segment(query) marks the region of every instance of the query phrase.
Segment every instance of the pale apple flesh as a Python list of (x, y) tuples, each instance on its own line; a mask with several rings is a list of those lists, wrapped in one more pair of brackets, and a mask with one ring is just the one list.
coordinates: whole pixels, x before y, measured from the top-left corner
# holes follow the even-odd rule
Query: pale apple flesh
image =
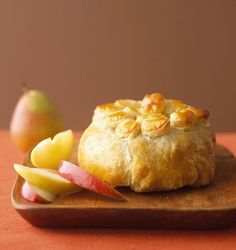
[(50, 169), (33, 168), (24, 166), (19, 164), (14, 164), (14, 167), (17, 173), (27, 181), (32, 184), (42, 189), (54, 194), (60, 194), (71, 193), (76, 192), (82, 190), (78, 186), (72, 183), (66, 179), (60, 176), (56, 170)]
[(74, 143), (74, 136), (72, 131), (70, 130), (66, 130), (55, 135), (53, 139), (49, 138), (45, 139), (38, 143), (33, 149), (31, 153), (31, 161), (35, 167), (44, 168), (48, 168), (57, 169), (59, 164), (62, 160), (67, 160), (71, 154)]
[(120, 200), (124, 200), (124, 197), (116, 190), (111, 186), (107, 184), (103, 181), (94, 175), (89, 172), (70, 162), (66, 161), (62, 161), (59, 166), (58, 171), (60, 175), (75, 184), (86, 189), (97, 193), (111, 198)]
[(48, 203), (52, 202), (56, 199), (57, 195), (53, 194), (35, 186), (31, 184), (30, 184), (26, 181), (25, 181), (22, 186), (21, 189), (21, 194), (23, 198), (29, 201), (39, 203)]

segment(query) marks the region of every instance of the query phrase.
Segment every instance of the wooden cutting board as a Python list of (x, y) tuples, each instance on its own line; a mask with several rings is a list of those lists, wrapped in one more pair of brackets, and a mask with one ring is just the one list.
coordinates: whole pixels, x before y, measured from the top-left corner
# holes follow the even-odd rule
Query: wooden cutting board
[[(127, 200), (125, 201), (115, 201), (85, 190), (75, 194), (65, 197), (60, 197), (54, 202), (50, 204), (41, 204), (29, 202), (20, 196), (20, 190), (23, 183), (23, 179), (18, 177), (13, 187), (11, 199), (13, 205), (18, 213), (26, 220), (34, 226), (45, 227), (75, 227), (88, 228), (101, 227), (124, 228), (149, 228), (172, 229), (218, 229), (232, 226), (236, 224), (236, 160), (230, 152), (222, 146), (217, 145), (216, 175), (213, 183), (205, 187), (195, 189), (187, 187), (174, 191), (149, 193), (142, 194), (134, 192), (127, 188), (120, 188), (118, 189)], [(25, 164), (31, 165), (27, 157)]]

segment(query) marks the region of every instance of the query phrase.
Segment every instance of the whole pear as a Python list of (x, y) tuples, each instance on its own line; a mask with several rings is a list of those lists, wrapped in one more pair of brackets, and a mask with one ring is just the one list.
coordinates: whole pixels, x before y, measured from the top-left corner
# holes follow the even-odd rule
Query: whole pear
[(43, 92), (39, 90), (30, 90), (24, 85), (24, 94), (20, 98), (14, 110), (11, 121), (10, 126), (10, 132), (12, 139), (17, 146), (23, 151), (27, 151), (37, 144), (37, 143), (46, 138), (51, 137), (61, 131), (65, 130), (64, 120), (58, 108), (52, 100)]

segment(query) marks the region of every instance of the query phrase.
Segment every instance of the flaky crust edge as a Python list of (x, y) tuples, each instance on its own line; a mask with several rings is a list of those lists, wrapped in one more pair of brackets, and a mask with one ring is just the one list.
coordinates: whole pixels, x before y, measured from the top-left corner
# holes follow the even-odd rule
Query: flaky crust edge
[(104, 128), (96, 125), (96, 123), (92, 123), (85, 131), (80, 140), (78, 155), (78, 162), (80, 166), (94, 174), (113, 186), (128, 186), (136, 192), (145, 192), (169, 190), (173, 190), (185, 186), (191, 186), (196, 187), (208, 184), (213, 180), (215, 167), (215, 146), (213, 133), (210, 126), (197, 125), (190, 131), (186, 131), (171, 129), (168, 134), (160, 137), (151, 138), (141, 134), (134, 138), (121, 138), (114, 133), (111, 129)]

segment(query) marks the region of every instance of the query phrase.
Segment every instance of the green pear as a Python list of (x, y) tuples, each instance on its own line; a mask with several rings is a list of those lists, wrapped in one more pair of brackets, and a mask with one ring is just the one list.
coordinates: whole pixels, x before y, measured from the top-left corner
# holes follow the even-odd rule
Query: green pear
[(23, 151), (27, 151), (37, 144), (37, 143), (46, 138), (51, 137), (61, 131), (65, 130), (64, 120), (58, 108), (52, 100), (43, 92), (39, 90), (28, 90), (24, 85), (24, 94), (20, 98), (14, 110), (11, 121), (10, 126), (10, 132), (12, 139), (17, 146)]

